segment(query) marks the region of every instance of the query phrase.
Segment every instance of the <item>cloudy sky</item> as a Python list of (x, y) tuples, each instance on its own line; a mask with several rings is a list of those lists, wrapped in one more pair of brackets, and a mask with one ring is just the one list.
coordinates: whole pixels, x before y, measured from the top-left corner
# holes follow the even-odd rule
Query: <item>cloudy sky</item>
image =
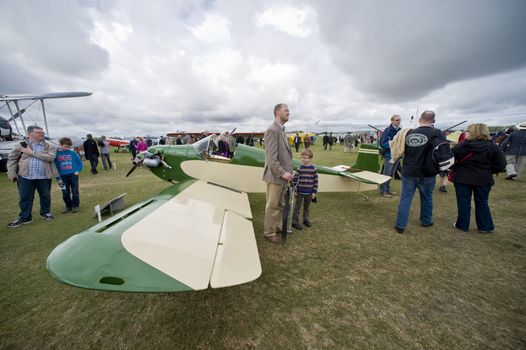
[[(337, 0), (284, 1), (212, 0), (1, 0), (0, 23), (0, 94), (91, 91), (92, 97), (49, 101), (46, 105), (51, 134), (159, 135), (174, 130), (264, 130), (273, 119), (272, 110), (275, 103), (288, 102), (291, 112), (288, 129), (337, 131), (372, 124), (384, 127), (393, 113), (403, 115), (403, 125), (410, 126), (410, 116), (427, 109), (435, 110), (441, 127), (463, 120), (499, 125), (526, 121), (526, 0), (373, 1)], [(25, 114), (26, 123), (43, 124), (41, 109), (35, 103)], [(10, 114), (4, 106), (0, 113), (4, 118)]]

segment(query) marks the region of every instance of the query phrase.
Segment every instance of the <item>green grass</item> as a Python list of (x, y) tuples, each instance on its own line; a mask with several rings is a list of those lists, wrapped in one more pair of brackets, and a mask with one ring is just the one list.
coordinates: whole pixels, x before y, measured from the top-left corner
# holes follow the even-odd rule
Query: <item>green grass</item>
[[(37, 220), (32, 224), (9, 230), (4, 226), (18, 215), (18, 195), (15, 186), (1, 175), (2, 205), (0, 209), (0, 349), (64, 348), (69, 349), (103, 348), (158, 349), (188, 348), (335, 349), (526, 349), (526, 297), (525, 180), (509, 182), (500, 175), (491, 194), (490, 201), (497, 229), (493, 235), (481, 235), (473, 231), (466, 235), (451, 228), (457, 211), (452, 185), (446, 195), (435, 191), (434, 227), (426, 229), (418, 227), (418, 196), (415, 196), (409, 225), (404, 235), (395, 234), (393, 229), (398, 199), (380, 198), (375, 191), (369, 193), (369, 201), (355, 193), (319, 194), (319, 203), (311, 205), (313, 228), (291, 235), (284, 248), (263, 240), (264, 194), (250, 194), (254, 225), (263, 271), (259, 280), (241, 286), (197, 292), (151, 294), (102, 292), (75, 288), (56, 281), (46, 272), (45, 261), (50, 251), (62, 241), (96, 223), (93, 214), (93, 206), (125, 192), (127, 207), (170, 186), (141, 168), (126, 180), (124, 176), (130, 166), (129, 155), (112, 154), (119, 170), (93, 176), (85, 169), (80, 178), (81, 210), (78, 214), (60, 214), (63, 205), (57, 185), (53, 185), (52, 202), (56, 218), (49, 222)], [(339, 146), (325, 152), (316, 144), (314, 163), (323, 165), (352, 164), (356, 155), (345, 154)], [(393, 190), (399, 192), (399, 181), (393, 181)], [(38, 199), (33, 212), (38, 216)]]

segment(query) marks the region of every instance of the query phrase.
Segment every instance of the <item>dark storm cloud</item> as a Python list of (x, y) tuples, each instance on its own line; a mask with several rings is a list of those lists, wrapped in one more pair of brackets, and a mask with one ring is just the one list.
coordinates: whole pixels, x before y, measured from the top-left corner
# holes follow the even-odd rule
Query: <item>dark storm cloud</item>
[(37, 79), (28, 71), (16, 63), (7, 59), (0, 54), (0, 94), (12, 94), (31, 93), (33, 92), (37, 93), (45, 90), (45, 85)]
[(449, 83), (517, 69), (526, 65), (526, 23), (523, 18), (526, 11), (526, 2), (522, 0), (513, 0), (502, 2), (489, 0), (481, 1), (458, 1), (352, 1), (330, 2), (331, 6), (317, 6), (321, 34), (330, 47), (333, 60), (352, 80), (357, 87), (369, 93), (389, 100), (418, 98)]
[(8, 1), (3, 1), (0, 13), (0, 40), (2, 44), (2, 59), (10, 62), (13, 67), (13, 71), (25, 77), (30, 76), (37, 81), (46, 81), (50, 74), (60, 74), (64, 76), (87, 77), (99, 75), (109, 65), (109, 56), (107, 52), (98, 46), (91, 42), (90, 36), (93, 29), (93, 24), (88, 11), (73, 1)]

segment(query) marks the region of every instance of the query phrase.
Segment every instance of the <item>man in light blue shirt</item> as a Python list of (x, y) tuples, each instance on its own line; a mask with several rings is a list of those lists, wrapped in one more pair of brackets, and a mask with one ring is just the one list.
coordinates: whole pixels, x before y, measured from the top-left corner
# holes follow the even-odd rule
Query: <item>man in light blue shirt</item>
[(35, 190), (38, 192), (40, 200), (40, 215), (42, 219), (47, 220), (53, 219), (51, 212), (51, 198), (50, 194), (53, 171), (52, 163), (55, 157), (56, 151), (56, 147), (50, 143), (44, 140), (44, 132), (42, 128), (38, 126), (29, 126), (27, 130), (28, 137), (27, 142), (24, 141), (17, 145), (9, 155), (7, 165), (9, 179), (14, 182), (17, 182), (18, 186), (20, 199), (19, 204), (21, 210), (18, 219), (7, 225), (11, 228), (17, 227), (23, 224), (28, 224), (32, 222), (32, 210)]

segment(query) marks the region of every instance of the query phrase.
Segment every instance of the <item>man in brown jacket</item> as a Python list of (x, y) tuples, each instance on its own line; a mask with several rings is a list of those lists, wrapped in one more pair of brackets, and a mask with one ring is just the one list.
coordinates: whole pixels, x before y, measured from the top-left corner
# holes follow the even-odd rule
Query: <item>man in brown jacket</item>
[(264, 225), (264, 234), (266, 239), (274, 243), (280, 243), (280, 239), (277, 233), (281, 231), (283, 217), (284, 199), (284, 190), (287, 183), (293, 180), (292, 152), (288, 140), (284, 131), (284, 124), (289, 120), (289, 110), (287, 104), (279, 104), (274, 107), (274, 112), (275, 120), (267, 129), (264, 136), (265, 144), (265, 164), (263, 176), (263, 180), (267, 183), (266, 200), (266, 207)]
[(7, 165), (9, 179), (14, 182), (17, 182), (18, 186), (20, 199), (19, 204), (21, 210), (18, 219), (7, 225), (11, 228), (17, 227), (23, 224), (28, 224), (32, 222), (32, 210), (35, 190), (38, 191), (40, 199), (40, 217), (45, 220), (49, 220), (53, 219), (51, 212), (51, 198), (50, 194), (51, 186), (51, 180), (54, 174), (58, 174), (53, 163), (56, 153), (56, 147), (50, 143), (44, 140), (44, 132), (42, 128), (38, 126), (29, 126), (27, 130), (28, 137), (27, 142), (23, 141), (13, 149), (9, 155)]

